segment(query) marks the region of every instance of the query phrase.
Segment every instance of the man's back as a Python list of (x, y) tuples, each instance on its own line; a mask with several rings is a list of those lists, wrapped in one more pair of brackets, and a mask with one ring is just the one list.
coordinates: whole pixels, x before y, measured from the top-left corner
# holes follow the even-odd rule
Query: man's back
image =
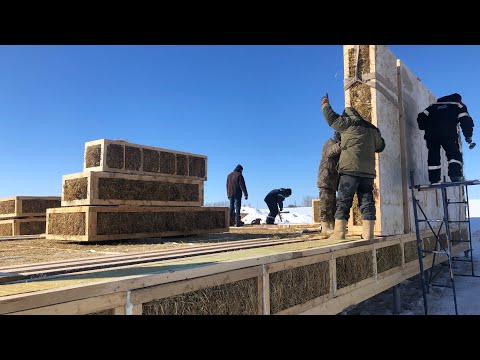
[(425, 136), (434, 136), (457, 137), (457, 125), (459, 122), (465, 138), (472, 137), (474, 123), (468, 112), (466, 105), (462, 103), (460, 95), (456, 94), (452, 94), (440, 98), (434, 103), (428, 107), (422, 112), (418, 114), (417, 121), (420, 130), (425, 130)]
[(247, 197), (247, 194), (246, 187), (244, 178), (241, 172), (234, 170), (227, 177), (226, 187), (227, 189), (227, 196), (228, 198), (235, 197), (241, 197), (242, 195), (242, 191), (243, 191)]
[(337, 131), (341, 133), (342, 140), (341, 147), (341, 152), (339, 162), (339, 172), (353, 176), (357, 176), (373, 178), (376, 176), (375, 165), (375, 152), (379, 152), (383, 151), (385, 144), (384, 140), (381, 135), (379, 129), (372, 124), (363, 119), (354, 108), (347, 107), (341, 116), (333, 111), (329, 105), (323, 108), (325, 118), (330, 126)]

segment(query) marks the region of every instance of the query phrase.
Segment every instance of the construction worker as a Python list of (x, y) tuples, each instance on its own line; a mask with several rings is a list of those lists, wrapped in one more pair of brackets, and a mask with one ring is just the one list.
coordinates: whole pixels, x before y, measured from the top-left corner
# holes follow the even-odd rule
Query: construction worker
[(341, 149), (341, 134), (335, 130), (333, 138), (327, 140), (324, 144), (322, 150), (322, 155), (318, 171), (317, 184), (319, 191), (319, 196), (320, 202), (319, 206), (321, 226), (321, 233), (332, 233), (334, 229), (334, 217), (336, 209), (336, 193), (338, 184), (339, 176), (337, 167), (338, 165)]
[(463, 172), (463, 158), (459, 146), (459, 136), (457, 130), (457, 125), (459, 123), (466, 141), (472, 147), (472, 139), (474, 123), (468, 112), (466, 105), (462, 103), (461, 96), (457, 93), (439, 98), (436, 102), (429, 106), (422, 112), (418, 114), (417, 121), (419, 129), (425, 131), (424, 137), (428, 151), (428, 172), (430, 184), (441, 183), (441, 166), (440, 147), (444, 148), (448, 162), (448, 176), (452, 182), (464, 181)]
[(242, 191), (247, 201), (248, 195), (247, 189), (243, 175), (243, 167), (239, 163), (235, 168), (227, 177), (226, 185), (227, 195), (230, 202), (230, 226), (235, 226), (240, 227), (245, 224), (241, 221), (240, 211), (241, 207)]
[(289, 188), (282, 188), (278, 189), (275, 189), (269, 192), (266, 196), (264, 200), (269, 208), (269, 213), (266, 219), (266, 224), (274, 224), (275, 218), (278, 214), (278, 212), (283, 210), (283, 201), (292, 194), (292, 190)]
[(345, 239), (347, 223), (350, 215), (350, 209), (356, 192), (363, 225), (362, 234), (362, 239), (373, 239), (374, 224), (376, 219), (375, 202), (373, 194), (373, 186), (376, 175), (375, 164), (375, 154), (384, 150), (385, 142), (378, 128), (364, 119), (354, 107), (346, 107), (341, 115), (334, 112), (329, 102), (328, 96), (323, 96), (321, 102), (321, 107), (324, 117), (331, 128), (341, 133), (341, 150), (338, 167), (340, 176), (338, 188), (337, 205), (335, 216), (334, 232), (331, 238), (338, 239)]

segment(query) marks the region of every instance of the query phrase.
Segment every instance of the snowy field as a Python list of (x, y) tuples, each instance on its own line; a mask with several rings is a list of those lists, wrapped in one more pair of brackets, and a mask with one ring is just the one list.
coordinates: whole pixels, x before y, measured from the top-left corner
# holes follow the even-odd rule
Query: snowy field
[[(456, 293), (458, 310), (459, 315), (480, 315), (480, 277), (454, 276)], [(423, 315), (424, 311), (420, 277), (416, 276), (399, 284), (401, 303), (401, 311), (398, 315)], [(391, 315), (393, 310), (393, 296), (392, 289), (390, 289), (347, 310), (348, 315)], [(432, 286), (427, 297), (429, 315), (455, 315), (453, 292), (450, 288)], [(474, 266), (475, 274), (480, 276), (480, 199), (470, 199), (470, 210)], [(277, 216), (275, 223), (296, 223), (308, 224), (312, 223), (312, 207), (299, 207), (295, 208), (283, 208), (290, 213), (282, 214), (282, 222)], [(242, 220), (247, 224), (259, 217), (263, 224), (268, 213), (268, 209), (257, 209), (242, 207), (241, 212), (247, 214)], [(451, 285), (447, 265), (437, 265), (434, 273), (440, 272), (435, 282)], [(471, 262), (456, 262), (454, 266), (454, 273), (471, 274)]]

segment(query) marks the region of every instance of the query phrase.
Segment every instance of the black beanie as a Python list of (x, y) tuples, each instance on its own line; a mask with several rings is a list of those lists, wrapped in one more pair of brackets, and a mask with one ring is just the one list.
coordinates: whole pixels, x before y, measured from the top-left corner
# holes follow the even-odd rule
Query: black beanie
[(238, 171), (239, 172), (243, 171), (243, 169), (242, 165), (238, 164), (234, 170), (234, 171)]

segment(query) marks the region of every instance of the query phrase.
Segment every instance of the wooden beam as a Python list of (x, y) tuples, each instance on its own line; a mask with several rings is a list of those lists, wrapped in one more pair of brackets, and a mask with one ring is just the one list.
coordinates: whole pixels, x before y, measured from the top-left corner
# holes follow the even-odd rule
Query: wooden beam
[(42, 307), (11, 313), (11, 315), (66, 315), (64, 314), (73, 315), (83, 315), (110, 309), (122, 307), (124, 310), (126, 298), (125, 293), (114, 293), (111, 294), (94, 297), (68, 302)]

